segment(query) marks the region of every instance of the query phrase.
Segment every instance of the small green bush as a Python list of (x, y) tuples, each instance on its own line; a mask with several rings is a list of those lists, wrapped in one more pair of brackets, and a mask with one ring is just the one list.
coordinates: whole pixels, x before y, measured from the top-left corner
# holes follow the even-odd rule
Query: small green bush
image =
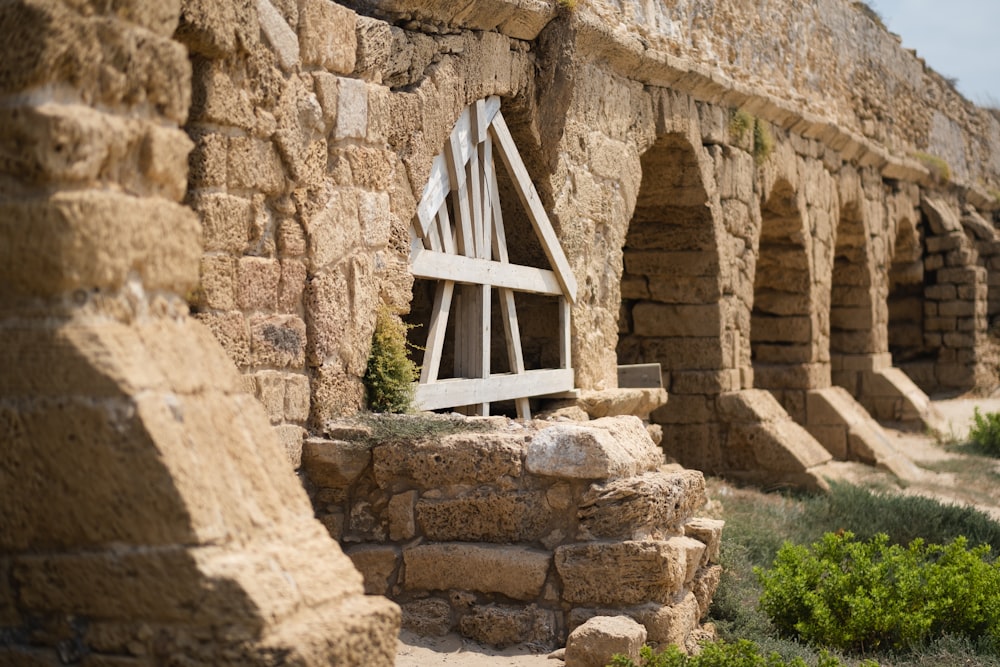
[(969, 434), (972, 442), (991, 455), (1000, 457), (1000, 413), (991, 413), (981, 414), (977, 406), (974, 410), (973, 426)]
[(919, 538), (906, 547), (891, 544), (884, 533), (866, 542), (858, 542), (852, 533), (828, 533), (810, 547), (787, 543), (780, 549), (771, 570), (755, 569), (763, 587), (760, 606), (780, 630), (814, 644), (859, 652), (889, 648), (908, 649), (944, 635), (1000, 638), (1000, 565), (986, 560), (990, 552), (988, 544), (969, 549), (963, 536), (946, 545), (927, 545)]
[[(808, 663), (798, 656), (787, 661), (775, 652), (765, 655), (757, 644), (746, 640), (739, 640), (735, 643), (711, 642), (702, 645), (702, 650), (698, 655), (690, 656), (683, 654), (677, 647), (672, 645), (662, 652), (657, 654), (648, 645), (642, 647), (639, 664), (624, 655), (616, 655), (610, 663), (611, 667), (808, 667)], [(817, 662), (817, 667), (842, 667), (844, 663), (822, 651)], [(878, 667), (876, 663), (865, 662), (861, 667)]]
[(411, 411), (414, 395), (414, 383), (418, 377), (417, 367), (407, 356), (408, 343), (406, 338), (407, 326), (386, 307), (382, 306), (378, 311), (367, 368), (363, 380), (366, 392), (369, 409), (378, 412), (404, 413)]

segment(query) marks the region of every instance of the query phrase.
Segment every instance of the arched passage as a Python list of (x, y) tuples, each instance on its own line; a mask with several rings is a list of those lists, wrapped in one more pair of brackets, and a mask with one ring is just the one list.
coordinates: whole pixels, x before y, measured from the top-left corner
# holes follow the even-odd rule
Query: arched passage
[(683, 135), (673, 134), (662, 137), (641, 157), (642, 178), (636, 206), (623, 247), (624, 263), (618, 356), (619, 364), (661, 363), (664, 383), (670, 394), (670, 402), (651, 416), (664, 427), (664, 443), (678, 459), (706, 470), (713, 468), (708, 448), (719, 439), (715, 436), (714, 395), (727, 388), (718, 383), (721, 370), (733, 366), (732, 346), (725, 346), (718, 230), (705, 182), (711, 177), (710, 158)]
[(778, 181), (762, 208), (762, 222), (758, 259), (754, 281), (754, 299), (751, 317), (751, 353), (755, 387), (771, 390), (796, 419), (802, 416), (802, 390), (811, 388), (810, 363), (816, 359), (816, 350), (812, 312), (812, 271), (810, 263), (811, 241), (795, 191), (787, 181)]
[(927, 349), (924, 344), (924, 268), (919, 231), (909, 218), (902, 218), (899, 223), (892, 250), (892, 256), (889, 274), (888, 320), (888, 342), (894, 365), (906, 370), (915, 371), (915, 366), (933, 364), (936, 351)]
[(837, 232), (832, 276), (830, 310), (830, 351), (833, 368), (843, 367), (848, 357), (877, 354), (875, 306), (873, 296), (874, 281), (870, 245), (859, 205), (853, 202), (842, 208)]

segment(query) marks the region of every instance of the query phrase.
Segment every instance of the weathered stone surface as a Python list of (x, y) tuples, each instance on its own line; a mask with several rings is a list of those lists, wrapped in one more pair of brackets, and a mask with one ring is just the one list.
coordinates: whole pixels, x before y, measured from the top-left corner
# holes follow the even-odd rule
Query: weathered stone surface
[(552, 518), (543, 492), (508, 492), (502, 493), (478, 491), (451, 499), (433, 499), (423, 498), (416, 503), (416, 518), (423, 533), (430, 541), (475, 541), (508, 543), (517, 542), (529, 542), (539, 539), (547, 532)]
[(451, 605), (447, 601), (437, 598), (425, 598), (402, 604), (402, 627), (423, 636), (442, 636), (450, 632), (453, 626)]
[(545, 582), (551, 560), (550, 553), (521, 547), (453, 543), (422, 545), (403, 550), (405, 569), (404, 585), (409, 590), (443, 590), (456, 589), (502, 594), (513, 599), (530, 600), (538, 597)]
[(614, 655), (621, 654), (635, 661), (639, 661), (639, 652), (647, 637), (646, 629), (634, 620), (624, 616), (599, 616), (590, 619), (572, 631), (567, 640), (565, 656), (565, 664), (569, 667), (605, 667)]
[(372, 544), (353, 546), (349, 548), (345, 552), (355, 566), (361, 573), (364, 579), (365, 594), (385, 596), (389, 594), (393, 576), (400, 561), (399, 554), (394, 546)]
[(697, 600), (699, 611), (699, 618), (703, 617), (707, 614), (720, 581), (723, 570), (722, 566), (718, 565), (711, 565), (706, 567), (702, 567), (696, 574), (691, 587), (694, 594)]
[(545, 644), (551, 643), (555, 635), (555, 621), (553, 611), (538, 609), (534, 604), (527, 607), (514, 607), (503, 605), (474, 606), (470, 613), (462, 617), (459, 624), (461, 634), (476, 641), (501, 648), (509, 645), (530, 642)]
[(571, 603), (585, 605), (633, 605), (648, 601), (669, 602), (682, 588), (688, 579), (689, 557), (696, 556), (694, 564), (696, 569), (702, 552), (693, 553), (691, 544), (684, 538), (673, 538), (665, 541), (629, 541), (605, 543), (582, 543), (560, 546), (555, 551), (556, 568), (563, 582), (563, 598)]
[(719, 563), (722, 533), (725, 522), (720, 520), (701, 518), (694, 518), (687, 521), (684, 525), (684, 535), (696, 539), (706, 545), (702, 564)]
[(702, 474), (693, 470), (680, 473), (653, 472), (614, 481), (605, 485), (592, 485), (580, 501), (578, 513), (581, 535), (591, 538), (613, 538), (640, 539), (651, 536), (660, 537), (679, 532), (681, 526), (705, 501), (704, 480)]
[(563, 424), (550, 426), (537, 433), (528, 445), (525, 466), (533, 474), (581, 479), (612, 479), (654, 469), (662, 462), (662, 453), (652, 442), (639, 419), (633, 417), (609, 417), (589, 422), (586, 426)]
[(407, 481), (426, 490), (450, 485), (492, 483), (501, 478), (520, 476), (526, 443), (524, 434), (477, 433), (467, 434), (458, 433), (444, 436), (436, 440), (402, 441), (390, 442), (376, 446), (373, 451), (374, 476), (381, 487), (387, 487), (398, 481)]
[(346, 488), (358, 478), (371, 462), (372, 456), (371, 446), (365, 443), (348, 441), (333, 441), (320, 438), (308, 438), (303, 445), (302, 460), (303, 471), (313, 484), (321, 487), (336, 488)]

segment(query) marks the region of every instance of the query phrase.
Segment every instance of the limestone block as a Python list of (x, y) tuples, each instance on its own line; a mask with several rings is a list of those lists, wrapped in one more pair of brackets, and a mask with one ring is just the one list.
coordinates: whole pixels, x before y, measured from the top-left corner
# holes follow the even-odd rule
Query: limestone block
[(276, 371), (261, 371), (253, 374), (255, 389), (255, 394), (257, 398), (264, 406), (272, 423), (280, 423), (284, 417), (285, 389), (285, 377), (283, 373)]
[(714, 371), (676, 371), (671, 374), (670, 390), (679, 394), (716, 394), (739, 390), (741, 381), (739, 368)]
[(540, 595), (548, 573), (551, 557), (550, 553), (522, 547), (453, 543), (420, 545), (403, 550), (405, 568), (404, 585), (407, 590), (466, 590), (487, 593), (498, 593), (517, 600), (532, 600)]
[(358, 15), (356, 27), (357, 46), (355, 70), (359, 75), (378, 83), (382, 82), (383, 74), (390, 60), (393, 48), (393, 35), (390, 25), (384, 21)]
[(402, 604), (402, 627), (421, 636), (442, 636), (451, 631), (453, 625), (451, 605), (447, 601), (437, 598), (425, 598)]
[(416, 491), (408, 491), (392, 496), (389, 501), (387, 511), (389, 523), (389, 538), (394, 541), (411, 540), (416, 534), (415, 509), (418, 495)]
[(831, 456), (803, 427), (788, 419), (754, 425), (737, 425), (730, 428), (727, 446), (731, 449), (742, 450), (751, 453), (758, 469), (777, 472), (800, 472), (831, 460)]
[(301, 464), (303, 440), (307, 432), (300, 426), (288, 424), (281, 424), (274, 427), (279, 442), (285, 450), (288, 459), (294, 469), (298, 469)]
[(928, 197), (923, 197), (921, 201), (921, 209), (927, 217), (932, 232), (936, 235), (942, 235), (952, 233), (963, 233), (962, 225), (957, 212), (949, 204), (942, 200)]
[[(757, 386), (765, 388), (790, 390), (791, 389), (815, 389), (830, 385), (830, 364), (819, 362), (814, 363), (780, 364), (781, 363), (769, 364), (761, 363), (755, 365), (754, 369)], [(808, 352), (806, 356), (812, 356)]]
[(493, 484), (503, 477), (520, 478), (522, 467), (521, 460), (525, 447), (525, 436), (521, 434), (479, 433), (457, 433), (430, 440), (388, 442), (377, 446), (373, 451), (375, 480), (383, 489), (398, 483), (409, 483), (424, 489), (433, 489), (462, 484)]
[[(382, 249), (388, 244), (392, 225), (392, 220), (390, 212), (390, 201), (388, 193), (382, 192), (362, 192), (359, 199), (359, 215), (362, 235), (361, 240), (368, 249)], [(356, 179), (359, 172), (355, 168)]]
[(474, 606), (469, 614), (463, 616), (459, 623), (459, 629), (462, 635), (482, 643), (502, 648), (509, 645), (530, 642), (544, 644), (552, 643), (555, 633), (555, 619), (552, 611), (537, 608), (534, 604), (527, 607), (517, 607), (495, 604)]
[(659, 360), (665, 370), (675, 371), (680, 370), (716, 370), (727, 367), (735, 367), (735, 362), (731, 341), (728, 345), (725, 336), (718, 338), (659, 338), (642, 340), (641, 357)]
[(821, 425), (807, 424), (805, 428), (831, 455), (835, 460), (842, 461), (850, 460), (849, 437), (849, 432), (847, 427), (843, 425)]
[(684, 535), (696, 539), (703, 543), (706, 547), (701, 564), (719, 563), (722, 533), (725, 521), (703, 518), (695, 518), (687, 521), (684, 525)]
[(240, 309), (251, 311), (257, 310), (272, 311), (276, 308), (278, 290), (281, 274), (281, 266), (277, 260), (260, 257), (241, 257), (238, 261), (237, 296), (237, 304)]
[(210, 330), (213, 336), (222, 346), (230, 360), (236, 365), (242, 367), (249, 365), (251, 360), (249, 329), (245, 318), (241, 312), (212, 312), (208, 313), (199, 313), (194, 316)]
[(393, 576), (400, 561), (400, 556), (396, 548), (392, 546), (376, 544), (366, 544), (349, 547), (345, 552), (355, 566), (361, 573), (364, 579), (365, 595), (389, 595)]
[(36, 200), (7, 201), (0, 205), (0, 294), (52, 295), (80, 287), (118, 289), (134, 271), (146, 290), (164, 290), (185, 295), (196, 281), (201, 250), (199, 223), (189, 208), (160, 199), (145, 199), (105, 191), (71, 191)]
[(310, 264), (314, 271), (339, 261), (350, 253), (351, 249), (361, 242), (361, 223), (359, 218), (357, 196), (353, 192), (335, 191), (322, 209), (307, 221), (306, 227), (309, 243), (308, 247)]
[(285, 380), (285, 394), (283, 408), (283, 415), (285, 420), (291, 422), (303, 422), (308, 420), (310, 404), (310, 385), (308, 376), (297, 373), (288, 373), (283, 375)]
[(301, 4), (299, 20), (298, 35), (303, 65), (314, 65), (332, 72), (347, 74), (355, 70), (356, 54), (358, 45), (356, 31), (356, 13), (329, 0), (307, 0)]
[(651, 472), (618, 480), (604, 485), (592, 485), (580, 501), (577, 515), (583, 539), (604, 538), (641, 539), (648, 536), (660, 536), (680, 532), (680, 527), (705, 500), (704, 479), (701, 473), (696, 471), (687, 471), (679, 473)]
[(642, 419), (647, 419), (650, 412), (666, 403), (668, 399), (666, 390), (658, 388), (620, 388), (616, 389), (597, 391), (582, 391), (577, 401), (591, 419), (596, 419), (609, 416), (633, 415)]
[(191, 129), (188, 134), (194, 142), (194, 146), (188, 157), (189, 173), (189, 181), (191, 189), (225, 186), (227, 181), (228, 139), (225, 135), (216, 133)]
[(683, 587), (688, 571), (688, 542), (677, 542), (688, 538), (674, 538), (666, 541), (627, 541), (604, 543), (592, 542), (563, 545), (555, 549), (555, 565), (563, 584), (563, 600), (574, 604), (593, 605), (632, 605), (650, 601), (669, 602)]
[(570, 633), (566, 642), (565, 663), (567, 667), (604, 667), (610, 663), (613, 656), (617, 654), (624, 655), (634, 661), (639, 661), (639, 653), (647, 638), (647, 631), (642, 625), (625, 616), (598, 616), (588, 620)]
[(290, 71), (299, 64), (301, 56), (299, 39), (283, 17), (269, 0), (257, 0), (256, 4), (261, 30), (274, 52), (283, 69)]
[(249, 233), (252, 216), (251, 203), (248, 199), (217, 193), (197, 194), (192, 198), (191, 205), (199, 214), (202, 225), (206, 251), (221, 251), (239, 255), (246, 251), (249, 241)]
[(581, 479), (610, 479), (629, 476), (658, 467), (662, 462), (662, 452), (652, 441), (638, 418), (630, 416), (604, 418), (590, 422), (586, 425), (559, 424), (547, 427), (537, 433), (528, 445), (525, 465), (528, 471), (536, 475)]
[(713, 397), (700, 394), (689, 394), (673, 393), (668, 404), (654, 411), (652, 417), (653, 421), (662, 424), (685, 423), (704, 423), (713, 421), (715, 416), (714, 407), (715, 402)]
[(284, 259), (280, 261), (280, 281), (278, 287), (276, 308), (278, 312), (288, 314), (298, 314), (303, 305), (303, 297), (307, 276), (306, 264), (300, 260)]
[(485, 490), (478, 490), (472, 493), (450, 499), (433, 499), (423, 498), (416, 503), (417, 521), (425, 537), (432, 541), (528, 542), (538, 540), (546, 533), (553, 518), (545, 499), (545, 494), (540, 491), (498, 493)]
[(212, 0), (188, 0), (182, 4), (180, 16), (175, 37), (187, 46), (190, 51), (214, 58), (219, 58), (235, 50), (237, 43), (236, 31), (237, 19), (234, 6), (229, 3), (219, 3)]
[(305, 362), (306, 327), (303, 321), (296, 316), (278, 315), (256, 315), (250, 318), (251, 344), (251, 356), (253, 365), (287, 368), (302, 368)]
[(721, 565), (715, 564), (708, 566), (702, 567), (697, 573), (691, 586), (692, 592), (697, 600), (699, 613), (698, 619), (702, 618), (707, 614), (712, 602), (713, 597), (718, 587), (723, 570)]
[(285, 177), (281, 160), (274, 143), (248, 136), (231, 136), (229, 140), (227, 159), (227, 184), (230, 189), (249, 190), (270, 195), (279, 194), (284, 188)]
[(328, 440), (314, 437), (306, 439), (303, 445), (302, 458), (302, 470), (314, 485), (324, 488), (345, 489), (355, 482), (369, 465), (372, 457), (370, 444), (359, 442)]
[(642, 302), (633, 307), (634, 332), (641, 336), (702, 337), (719, 336), (722, 321), (719, 304), (703, 305), (676, 305)]
[[(334, 130), (333, 138), (337, 140), (352, 138), (362, 139), (366, 137), (368, 125), (368, 85), (362, 80), (347, 78), (338, 79), (337, 112), (336, 126)], [(315, 2), (322, 2), (332, 4), (327, 0), (311, 0)]]

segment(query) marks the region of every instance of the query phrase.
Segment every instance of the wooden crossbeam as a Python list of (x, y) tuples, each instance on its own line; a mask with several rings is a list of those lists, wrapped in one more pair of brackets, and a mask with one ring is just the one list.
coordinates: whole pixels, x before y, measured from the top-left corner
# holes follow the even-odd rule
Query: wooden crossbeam
[(474, 284), (487, 284), (497, 287), (503, 287), (519, 291), (556, 296), (562, 294), (561, 286), (554, 272), (544, 269), (432, 251), (420, 248), (411, 250), (411, 271), (414, 277), (437, 280), (450, 280), (461, 283)]
[(435, 383), (418, 385), (416, 389), (415, 402), (418, 408), (424, 410), (432, 410), (460, 405), (509, 400), (530, 396), (541, 396), (569, 391), (573, 389), (574, 377), (572, 369), (544, 369), (528, 371), (520, 374), (494, 374), (487, 378), (466, 379), (462, 378), (441, 380)]

